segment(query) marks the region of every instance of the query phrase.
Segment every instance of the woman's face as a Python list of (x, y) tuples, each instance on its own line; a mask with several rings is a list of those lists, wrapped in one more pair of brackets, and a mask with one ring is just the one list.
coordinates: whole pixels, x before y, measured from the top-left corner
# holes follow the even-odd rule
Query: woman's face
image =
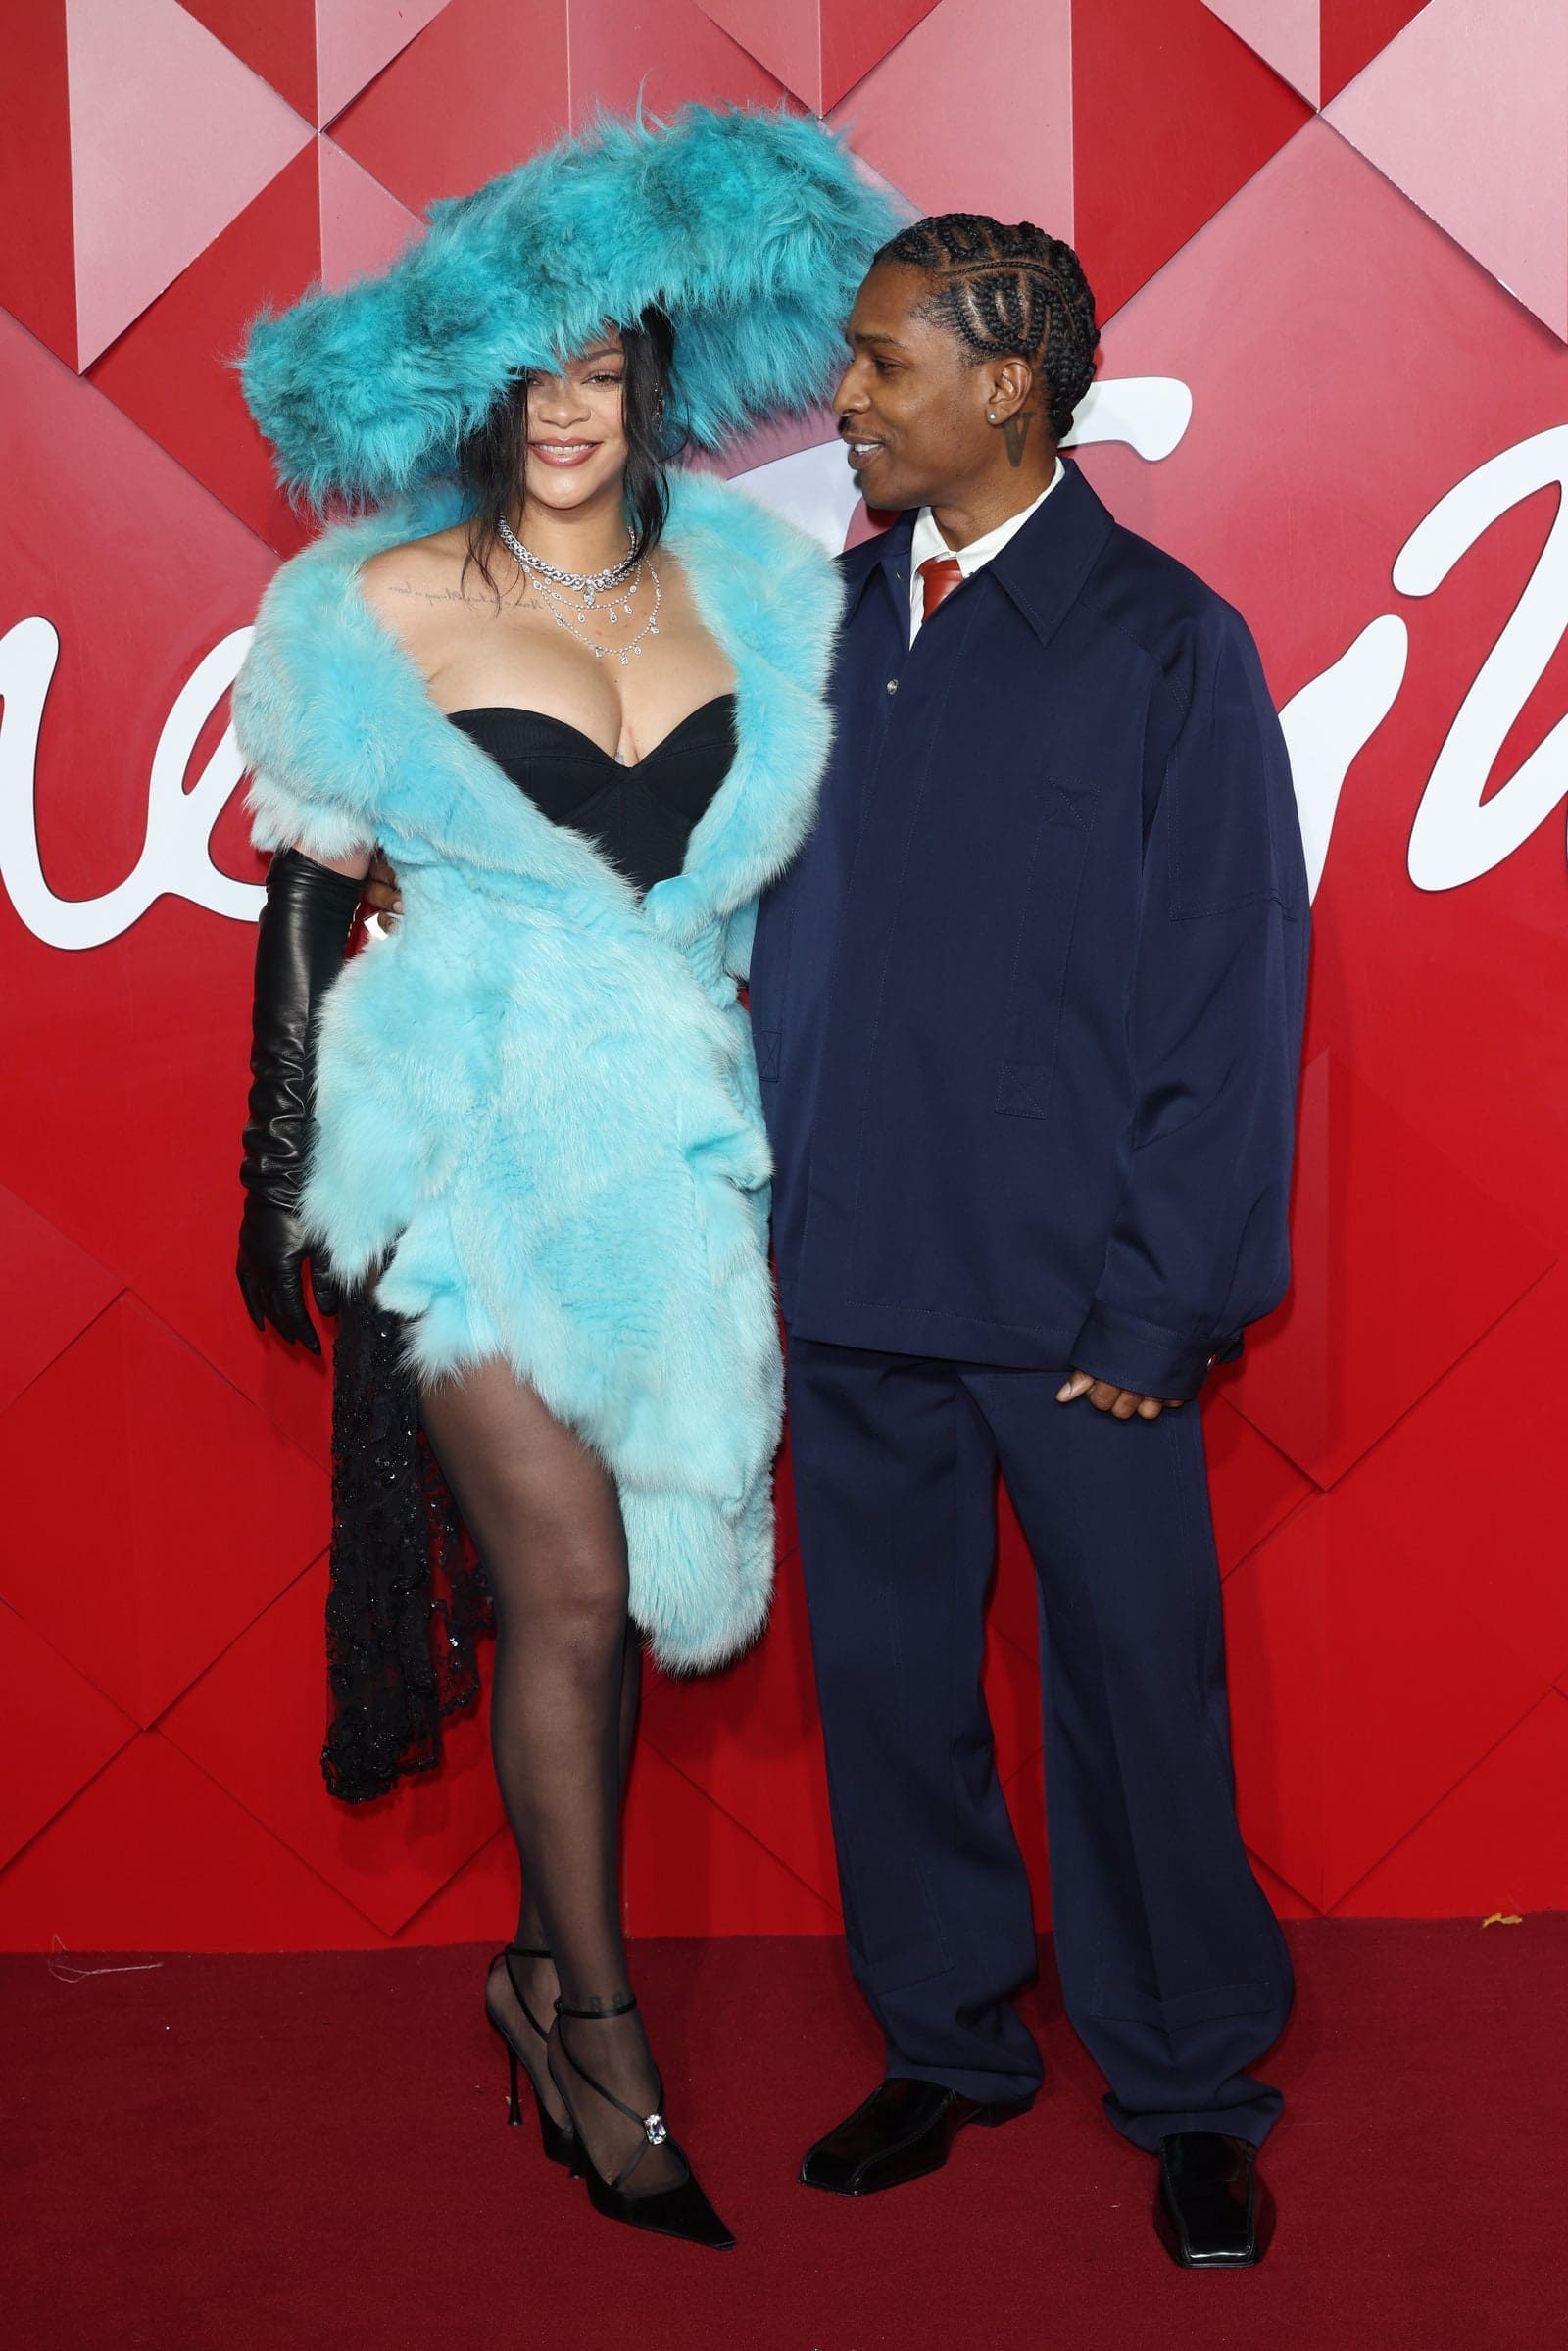
[(560, 514), (601, 502), (610, 491), (619, 496), (627, 456), (622, 409), (625, 358), (619, 335), (610, 329), (603, 340), (569, 362), (560, 374), (532, 373), (528, 383), (526, 491), (528, 501)]

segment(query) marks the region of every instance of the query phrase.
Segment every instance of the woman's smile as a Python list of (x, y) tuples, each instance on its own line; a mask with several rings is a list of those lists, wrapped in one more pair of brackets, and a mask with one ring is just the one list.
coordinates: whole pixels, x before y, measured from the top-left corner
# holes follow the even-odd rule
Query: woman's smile
[(602, 444), (594, 439), (529, 439), (528, 454), (546, 465), (564, 468), (579, 465), (587, 462)]

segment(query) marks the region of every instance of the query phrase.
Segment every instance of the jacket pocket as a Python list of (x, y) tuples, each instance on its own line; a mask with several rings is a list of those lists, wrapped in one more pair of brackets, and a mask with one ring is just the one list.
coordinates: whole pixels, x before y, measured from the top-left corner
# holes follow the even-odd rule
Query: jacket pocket
[(1014, 952), (1004, 1033), (1004, 1052), (993, 1107), (1001, 1115), (1044, 1119), (1048, 1113), (1078, 906), (1099, 796), (1098, 784), (1047, 779)]

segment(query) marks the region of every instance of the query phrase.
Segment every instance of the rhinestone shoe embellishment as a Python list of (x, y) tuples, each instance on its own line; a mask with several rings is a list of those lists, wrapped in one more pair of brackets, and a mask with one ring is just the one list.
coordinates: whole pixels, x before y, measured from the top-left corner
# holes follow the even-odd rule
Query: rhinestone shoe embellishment
[(662, 2115), (656, 2111), (645, 2118), (643, 2126), (647, 2139), (650, 2145), (657, 2147), (664, 2143), (667, 2137), (667, 2129)]

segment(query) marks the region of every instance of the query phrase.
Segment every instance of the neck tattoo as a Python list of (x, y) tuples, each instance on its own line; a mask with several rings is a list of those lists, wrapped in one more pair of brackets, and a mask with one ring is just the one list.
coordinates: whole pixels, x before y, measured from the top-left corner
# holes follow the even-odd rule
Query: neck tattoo
[(1004, 424), (1004, 439), (1009, 463), (1013, 468), (1019, 467), (1023, 461), (1029, 430), (1035, 420), (1033, 413), (1023, 412), (1008, 417)]

